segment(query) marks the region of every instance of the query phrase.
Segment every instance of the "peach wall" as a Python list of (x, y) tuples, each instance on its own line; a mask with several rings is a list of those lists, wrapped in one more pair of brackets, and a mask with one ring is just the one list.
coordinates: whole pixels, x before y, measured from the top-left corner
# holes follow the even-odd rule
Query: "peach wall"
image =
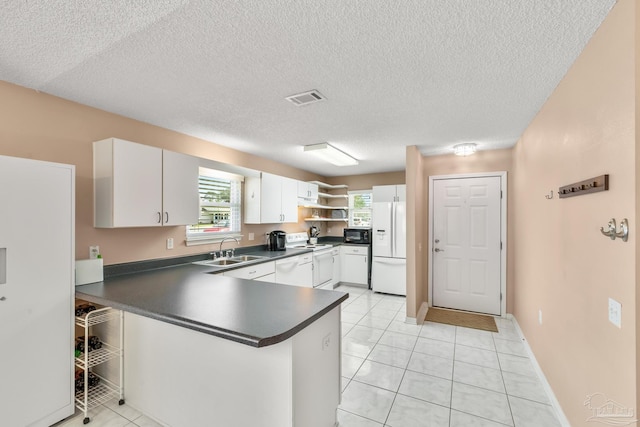
[(370, 189), (375, 185), (396, 185), (405, 183), (405, 170), (402, 171), (359, 175), (332, 177), (327, 177), (327, 183), (334, 184), (346, 184), (349, 186), (349, 190), (361, 190)]
[(424, 290), (425, 279), (423, 275), (423, 248), (426, 248), (424, 230), (426, 224), (422, 217), (427, 205), (424, 198), (426, 184), (422, 177), (422, 165), (424, 160), (416, 146), (409, 146), (406, 150), (406, 174), (407, 196), (407, 229), (412, 231), (407, 234), (407, 306), (406, 313), (408, 317), (415, 318), (417, 322), (421, 323), (423, 319), (416, 318), (423, 302), (427, 300)]
[[(171, 257), (214, 250), (219, 245), (208, 245), (189, 247), (184, 246), (185, 227), (163, 227), (120, 229), (93, 229), (92, 162), (92, 142), (109, 137), (115, 137), (231, 164), (278, 174), (301, 180), (316, 180), (322, 177), (302, 170), (171, 131), (4, 82), (0, 82), (0, 154), (76, 165), (76, 255), (77, 259), (88, 258), (88, 245), (99, 245), (106, 264), (111, 264), (148, 259)], [(309, 226), (301, 221), (297, 224), (243, 225), (243, 235), (242, 246), (264, 243), (264, 233), (277, 228), (290, 232), (304, 230)], [(165, 242), (168, 237), (174, 238), (175, 249), (167, 251)], [(248, 241), (248, 233), (255, 233), (255, 241)], [(304, 210), (300, 209), (300, 217), (309, 216)], [(43, 209), (43, 222), (46, 223), (46, 209)], [(235, 245), (231, 242), (224, 245)]]
[[(418, 294), (422, 295), (422, 301), (428, 301), (428, 253), (426, 249), (428, 238), (428, 207), (429, 189), (428, 182), (430, 176), (506, 171), (508, 184), (507, 191), (507, 293), (507, 313), (511, 312), (513, 305), (514, 284), (513, 277), (513, 262), (514, 258), (513, 249), (513, 193), (510, 187), (513, 172), (512, 161), (512, 149), (507, 149), (498, 150), (480, 151), (471, 156), (463, 157), (453, 155), (427, 156), (422, 158), (420, 173), (423, 184), (422, 195), (424, 201), (423, 206), (416, 214), (416, 222), (422, 225), (421, 231), (424, 250), (421, 253), (417, 261), (421, 270), (418, 276), (422, 278), (422, 282), (417, 282), (416, 286), (420, 287)], [(421, 302), (416, 300), (417, 308)]]
[[(640, 135), (636, 128), (640, 122), (640, 108), (637, 108), (637, 104), (640, 97), (640, 67), (640, 7), (635, 7), (635, 45), (634, 49), (635, 57), (635, 127), (635, 147), (640, 147)], [(636, 414), (639, 407), (640, 409), (640, 317), (636, 313), (635, 320), (636, 334), (635, 338), (636, 350)], [(640, 212), (640, 149), (635, 149), (635, 203), (636, 221)], [(640, 239), (635, 238), (635, 245), (636, 254), (635, 265), (635, 271), (636, 293), (635, 297), (636, 309), (640, 306), (640, 292), (637, 290), (640, 277)], [(637, 227), (637, 220), (634, 226)]]
[[(572, 426), (594, 425), (586, 420), (591, 414), (583, 404), (589, 394), (600, 393), (626, 407), (636, 410), (636, 301), (637, 269), (636, 214), (638, 191), (636, 135), (635, 6), (634, 0), (620, 0), (594, 35), (582, 53), (524, 133), (514, 149), (514, 176), (511, 194), (514, 199), (515, 286), (513, 312)], [(544, 199), (550, 190), (557, 192), (558, 187), (605, 173), (610, 175), (610, 191), (563, 199)], [(602, 236), (598, 230), (612, 217), (617, 219), (628, 218), (631, 225), (631, 235), (627, 243)], [(622, 304), (622, 329), (608, 322), (608, 298), (613, 298)], [(542, 311), (542, 325), (538, 321), (538, 310)]]

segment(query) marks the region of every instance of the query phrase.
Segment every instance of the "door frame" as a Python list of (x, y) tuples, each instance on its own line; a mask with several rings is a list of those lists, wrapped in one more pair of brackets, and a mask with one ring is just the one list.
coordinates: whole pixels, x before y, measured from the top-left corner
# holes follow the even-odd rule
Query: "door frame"
[(496, 172), (470, 173), (466, 174), (440, 175), (429, 176), (428, 218), (428, 272), (427, 278), (428, 282), (428, 307), (432, 307), (433, 297), (433, 246), (432, 242), (433, 230), (434, 192), (433, 187), (436, 180), (472, 178), (493, 177), (499, 177), (502, 197), (500, 207), (501, 212), (500, 227), (500, 237), (502, 244), (502, 248), (500, 256), (500, 292), (501, 296), (500, 307), (500, 317), (506, 317), (506, 311), (507, 289), (506, 283), (507, 275), (507, 200), (508, 196), (507, 187), (507, 171), (498, 171)]

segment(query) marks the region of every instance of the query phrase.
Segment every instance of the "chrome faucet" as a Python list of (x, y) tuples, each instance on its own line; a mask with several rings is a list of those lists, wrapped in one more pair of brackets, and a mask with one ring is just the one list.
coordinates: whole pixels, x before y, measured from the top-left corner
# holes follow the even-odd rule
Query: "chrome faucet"
[[(220, 256), (223, 257), (224, 255), (222, 251), (222, 247), (223, 243), (227, 240), (233, 239), (239, 245), (240, 242), (239, 241), (236, 237), (229, 236), (224, 238), (221, 240), (220, 245), (219, 253), (220, 251)], [(233, 256), (233, 250), (232, 248), (231, 256)]]

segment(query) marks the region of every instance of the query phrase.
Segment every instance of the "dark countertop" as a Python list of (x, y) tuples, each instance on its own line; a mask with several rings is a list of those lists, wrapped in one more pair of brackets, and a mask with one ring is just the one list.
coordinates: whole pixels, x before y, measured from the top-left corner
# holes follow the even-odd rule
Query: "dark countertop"
[[(196, 265), (189, 263), (108, 277), (104, 281), (76, 287), (76, 297), (91, 302), (108, 306), (252, 346), (261, 347), (278, 343), (291, 337), (347, 299), (349, 294), (330, 290), (307, 288), (233, 278), (211, 273), (225, 271), (257, 264), (252, 262), (222, 269), (210, 266)], [(254, 251), (253, 254), (267, 257), (263, 262), (308, 252), (310, 250), (288, 250), (278, 252)]]

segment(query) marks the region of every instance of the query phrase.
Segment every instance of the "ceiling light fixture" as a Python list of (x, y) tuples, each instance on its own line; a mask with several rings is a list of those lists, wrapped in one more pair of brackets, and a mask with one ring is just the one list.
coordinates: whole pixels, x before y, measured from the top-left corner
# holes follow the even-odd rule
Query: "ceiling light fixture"
[(453, 147), (454, 153), (455, 155), (462, 156), (467, 156), (475, 153), (476, 151), (476, 144), (474, 143), (461, 143), (463, 144), (458, 144)]
[(327, 143), (321, 143), (317, 144), (309, 145), (303, 147), (305, 152), (309, 152), (326, 161), (337, 166), (348, 166), (357, 165), (360, 163), (356, 159)]

